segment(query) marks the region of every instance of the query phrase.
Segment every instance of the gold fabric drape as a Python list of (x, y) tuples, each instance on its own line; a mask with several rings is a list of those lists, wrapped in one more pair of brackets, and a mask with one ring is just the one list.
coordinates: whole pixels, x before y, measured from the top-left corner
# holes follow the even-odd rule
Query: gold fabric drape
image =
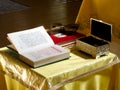
[(76, 23), (78, 23), (80, 25), (79, 32), (86, 34), (89, 34), (90, 32), (90, 18), (94, 18), (102, 20), (108, 23), (112, 24), (113, 30), (113, 40), (114, 40), (120, 43), (120, 21), (119, 23), (120, 19), (120, 4), (119, 6), (120, 0), (83, 0), (81, 7), (80, 7), (78, 15), (76, 19)]
[[(8, 90), (22, 90), (26, 89), (35, 90), (44, 89), (42, 90), (46, 89), (45, 90), (48, 88), (48, 83), (44, 76), (41, 75), (37, 73), (32, 70), (31, 69), (30, 67), (26, 65), (22, 62), (19, 61), (18, 54), (15, 54), (17, 53), (13, 51), (8, 49), (9, 48), (1, 48), (0, 51), (0, 73), (2, 77), (0, 77), (1, 80), (4, 76), (5, 78), (7, 89)], [(0, 84), (1, 84), (0, 87), (3, 84), (5, 86), (2, 82), (4, 82), (4, 80), (2, 80)], [(22, 85), (20, 84), (18, 83), (22, 83)], [(24, 89), (20, 89), (23, 88), (24, 88)], [(24, 86), (26, 87), (23, 87)]]
[(5, 47), (4, 47), (0, 49), (0, 73), (2, 77), (0, 77), (0, 81), (2, 79), (0, 82), (0, 85), (3, 85), (4, 90), (30, 90), (57, 90), (55, 89), (62, 90), (92, 90), (110, 90), (109, 88), (112, 88), (111, 90), (115, 90), (113, 88), (114, 88), (118, 87), (119, 89), (119, 81), (118, 79), (120, 75), (118, 75), (119, 73), (119, 61), (116, 56), (115, 54), (110, 53), (109, 55), (105, 56), (102, 57), (98, 59), (94, 59), (90, 56), (76, 50), (72, 50), (70, 55), (72, 56), (69, 59), (54, 63), (43, 66), (42, 67), (34, 68), (29, 67), (28, 65), (19, 60), (18, 55), (17, 53)]

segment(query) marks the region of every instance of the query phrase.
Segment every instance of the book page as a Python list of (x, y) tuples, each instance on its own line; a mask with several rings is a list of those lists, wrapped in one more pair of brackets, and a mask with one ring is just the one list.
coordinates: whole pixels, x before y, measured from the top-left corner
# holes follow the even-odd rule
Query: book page
[(39, 27), (27, 30), (17, 32), (9, 33), (7, 34), (10, 41), (15, 47), (19, 53), (20, 53), (33, 50), (39, 49), (39, 50), (46, 47), (53, 45), (54, 45), (54, 43), (46, 31), (43, 26), (41, 26)]
[(50, 58), (64, 53), (68, 53), (69, 51), (65, 49), (58, 45), (52, 45), (54, 46), (49, 46), (51, 47), (44, 48), (40, 50), (39, 49), (35, 51), (27, 52), (23, 53), (23, 56), (27, 57), (28, 59), (33, 61), (37, 61)]

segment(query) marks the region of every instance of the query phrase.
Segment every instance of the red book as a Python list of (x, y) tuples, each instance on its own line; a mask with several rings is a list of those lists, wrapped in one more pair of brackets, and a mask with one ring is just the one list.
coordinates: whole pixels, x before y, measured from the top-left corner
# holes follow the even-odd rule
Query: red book
[(59, 44), (63, 46), (65, 46), (71, 44), (75, 44), (76, 39), (80, 38), (81, 37), (86, 36), (84, 35), (79, 33), (75, 33), (71, 35), (67, 35), (60, 33), (56, 34), (51, 34), (50, 36), (54, 42), (55, 44)]

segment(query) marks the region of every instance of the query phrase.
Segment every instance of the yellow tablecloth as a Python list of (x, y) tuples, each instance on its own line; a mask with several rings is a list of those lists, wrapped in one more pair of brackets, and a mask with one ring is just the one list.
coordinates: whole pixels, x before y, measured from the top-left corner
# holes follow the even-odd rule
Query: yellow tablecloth
[(56, 90), (54, 89), (63, 90), (111, 90), (119, 90), (119, 75), (120, 77), (119, 68), (119, 61), (114, 54), (110, 53), (106, 56), (102, 56), (101, 58), (97, 59), (93, 59), (92, 57), (85, 54), (76, 50), (71, 51), (71, 56), (69, 59), (63, 60), (62, 61), (50, 64), (40, 67), (36, 68), (32, 68), (23, 62), (19, 60), (18, 55), (17, 53), (11, 50), (6, 47), (2, 47), (4, 48), (0, 48), (0, 84), (1, 88), (4, 88), (4, 90), (50, 90)]

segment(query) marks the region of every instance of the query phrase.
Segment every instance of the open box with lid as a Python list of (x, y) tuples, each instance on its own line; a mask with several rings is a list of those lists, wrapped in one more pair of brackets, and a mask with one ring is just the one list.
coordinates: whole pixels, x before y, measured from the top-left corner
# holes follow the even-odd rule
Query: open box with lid
[(97, 58), (103, 55), (107, 55), (110, 51), (110, 45), (112, 34), (112, 25), (108, 23), (104, 22), (103, 21), (92, 18), (90, 18), (90, 23), (91, 35), (77, 39), (76, 42), (76, 47), (77, 49), (82, 51), (91, 55), (95, 58)]

